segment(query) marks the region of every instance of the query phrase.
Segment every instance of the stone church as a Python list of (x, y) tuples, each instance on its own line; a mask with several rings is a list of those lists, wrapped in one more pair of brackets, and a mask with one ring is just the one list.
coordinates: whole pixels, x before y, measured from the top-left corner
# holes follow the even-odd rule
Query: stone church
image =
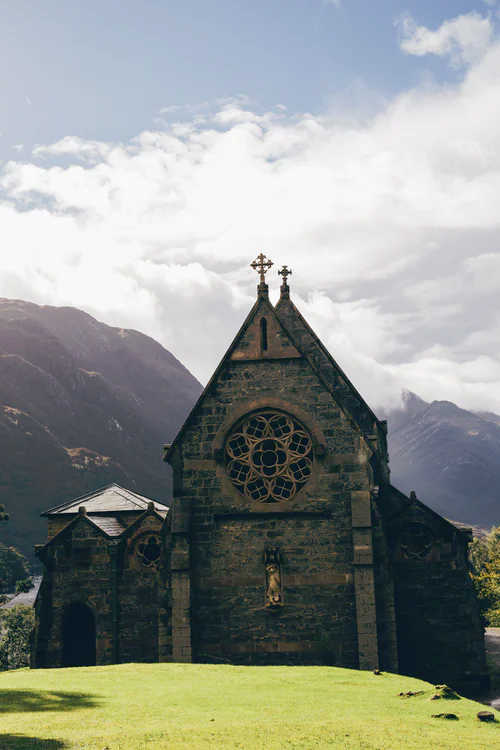
[(265, 275), (272, 263), (261, 254), (252, 265), (260, 274), (256, 303), (173, 443), (165, 447), (164, 460), (173, 467), (174, 489), (171, 508), (114, 485), (47, 511), (49, 541), (35, 550), (45, 569), (36, 605), (37, 624), (31, 661), (35, 668), (137, 661), (205, 662), (260, 665), (283, 664), (329, 665), (396, 672), (457, 685), (487, 681), (484, 636), (468, 571), (470, 532), (457, 528), (410, 494), (409, 498), (390, 484), (386, 422), (378, 420), (291, 301), (287, 266), (282, 269), (281, 297), (275, 307), (270, 303)]

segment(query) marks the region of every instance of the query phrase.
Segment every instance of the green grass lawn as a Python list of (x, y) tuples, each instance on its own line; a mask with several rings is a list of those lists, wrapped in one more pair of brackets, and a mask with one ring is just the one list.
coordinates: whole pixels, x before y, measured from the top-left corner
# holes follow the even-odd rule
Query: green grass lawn
[[(168, 748), (288, 748), (343, 748), (350, 750), (500, 750), (500, 722), (484, 725), (475, 716), (485, 707), (466, 699), (429, 701), (436, 689), (427, 683), (400, 676), (325, 667), (248, 667), (166, 664), (127, 664), (107, 667), (5, 672), (0, 674), (0, 750), (61, 750), (65, 748), (86, 748), (90, 750), (134, 750)], [(439, 713), (455, 713), (460, 721), (431, 717)], [(422, 695), (400, 698), (399, 692), (424, 690)]]

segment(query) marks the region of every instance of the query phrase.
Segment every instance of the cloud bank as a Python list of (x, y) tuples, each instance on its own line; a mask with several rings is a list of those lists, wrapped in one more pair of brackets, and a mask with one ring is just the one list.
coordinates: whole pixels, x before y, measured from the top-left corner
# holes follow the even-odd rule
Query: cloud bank
[(418, 26), (416, 22), (411, 15), (407, 14), (396, 22), (400, 35), (400, 48), (405, 52), (412, 55), (422, 56), (432, 54), (448, 58), (451, 65), (456, 68), (469, 64), (482, 57), (489, 47), (493, 33), (493, 25), (490, 18), (481, 16), (477, 11), (445, 21), (435, 32), (424, 26)]
[(180, 121), (177, 111), (163, 112), (179, 119), (142, 133), (130, 143), (103, 143), (69, 136), (52, 145), (38, 146), (27, 160), (6, 163), (1, 179), (0, 217), (3, 239), (0, 255), (0, 295), (28, 299), (41, 304), (76, 305), (112, 325), (134, 327), (158, 339), (206, 382), (253, 303), (257, 278), (248, 265), (261, 250), (276, 263), (268, 278), (275, 296), (280, 282), (275, 272), (283, 262), (293, 268), (291, 295), (353, 382), (373, 407), (397, 401), (403, 387), (413, 390), (426, 399), (449, 399), (467, 408), (500, 411), (500, 77), (500, 47), (490, 35), (481, 56), (471, 57), (459, 85), (428, 84), (402, 93), (370, 115), (337, 109), (326, 116), (289, 114), (282, 106), (271, 112), (254, 112), (245, 98), (194, 107)]

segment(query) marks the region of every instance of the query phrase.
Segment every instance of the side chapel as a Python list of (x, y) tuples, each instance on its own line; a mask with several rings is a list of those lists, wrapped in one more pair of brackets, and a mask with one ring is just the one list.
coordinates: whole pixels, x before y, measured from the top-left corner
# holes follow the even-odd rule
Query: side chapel
[(291, 301), (287, 266), (282, 267), (281, 297), (275, 307), (270, 303), (265, 274), (273, 264), (262, 255), (251, 265), (260, 273), (257, 301), (173, 443), (165, 447), (164, 460), (172, 466), (175, 483), (171, 508), (114, 485), (48, 511), (49, 541), (35, 550), (45, 569), (36, 605), (37, 623), (31, 660), (34, 668), (139, 661), (206, 662), (261, 665), (280, 664), (329, 665), (396, 672), (450, 684), (487, 683), (484, 635), (468, 570), (468, 546), (473, 536), (436, 514), (412, 493), (409, 498), (390, 484), (386, 422), (378, 420)]

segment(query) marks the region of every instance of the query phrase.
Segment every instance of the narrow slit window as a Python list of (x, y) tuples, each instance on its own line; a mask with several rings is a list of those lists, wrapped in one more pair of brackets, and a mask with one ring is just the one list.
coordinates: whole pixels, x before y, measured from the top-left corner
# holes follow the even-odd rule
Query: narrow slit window
[(267, 320), (263, 317), (260, 322), (261, 351), (262, 350), (264, 351), (268, 349), (267, 325)]

